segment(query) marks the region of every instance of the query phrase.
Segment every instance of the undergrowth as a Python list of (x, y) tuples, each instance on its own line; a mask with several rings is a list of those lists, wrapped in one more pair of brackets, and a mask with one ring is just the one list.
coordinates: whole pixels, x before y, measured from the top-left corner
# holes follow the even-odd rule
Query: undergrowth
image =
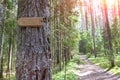
[[(77, 75), (76, 74), (77, 70), (78, 72), (78, 64), (84, 64), (81, 60), (80, 62), (80, 58), (79, 55), (74, 55), (73, 59), (72, 59), (65, 65), (67, 66), (61, 69), (63, 70), (56, 73), (54, 71), (52, 75), (52, 80), (79, 80)], [(6, 76), (4, 76), (5, 78), (4, 79), (0, 79), (1, 80), (15, 80), (15, 75), (10, 75), (10, 78), (9, 75), (6, 79)], [(53, 68), (53, 72), (54, 70), (56, 68)]]
[(79, 56), (80, 55), (76, 55), (72, 58), (74, 59), (72, 59), (67, 63), (66, 68), (64, 66), (63, 70), (55, 74), (54, 73), (52, 77), (54, 78), (51, 80), (79, 80), (77, 75), (76, 74), (78, 67), (77, 68), (78, 64), (83, 64), (82, 60), (81, 62)]
[[(100, 57), (94, 58), (92, 55), (89, 59), (90, 61), (96, 65), (100, 66), (102, 68), (107, 70), (110, 66), (110, 64), (107, 58), (108, 57), (102, 56), (98, 56)], [(120, 56), (119, 55), (115, 55), (115, 67), (110, 70), (110, 72), (111, 72), (120, 76)]]

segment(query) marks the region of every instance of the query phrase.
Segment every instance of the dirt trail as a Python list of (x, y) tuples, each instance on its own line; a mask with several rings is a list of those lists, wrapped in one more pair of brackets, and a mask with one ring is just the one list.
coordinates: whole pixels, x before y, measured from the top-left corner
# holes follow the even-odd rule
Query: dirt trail
[(116, 74), (112, 74), (109, 72), (105, 72), (104, 70), (97, 66), (93, 64), (89, 61), (88, 62), (88, 58), (87, 60), (85, 55), (81, 55), (80, 58), (84, 63), (85, 61), (85, 64), (79, 65), (79, 69), (80, 69), (76, 74), (81, 78), (78, 80), (120, 80), (120, 77), (115, 75)]

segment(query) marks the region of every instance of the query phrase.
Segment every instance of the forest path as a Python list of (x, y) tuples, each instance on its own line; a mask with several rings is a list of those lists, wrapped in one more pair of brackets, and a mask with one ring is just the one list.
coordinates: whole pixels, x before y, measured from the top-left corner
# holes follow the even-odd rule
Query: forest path
[(86, 64), (80, 64), (79, 67), (80, 70), (76, 73), (79, 77), (80, 79), (78, 80), (120, 80), (120, 77), (115, 75), (116, 74), (112, 74), (109, 72), (105, 72), (105, 70), (100, 68), (100, 67), (93, 64), (87, 59), (85, 55), (80, 55), (80, 59)]

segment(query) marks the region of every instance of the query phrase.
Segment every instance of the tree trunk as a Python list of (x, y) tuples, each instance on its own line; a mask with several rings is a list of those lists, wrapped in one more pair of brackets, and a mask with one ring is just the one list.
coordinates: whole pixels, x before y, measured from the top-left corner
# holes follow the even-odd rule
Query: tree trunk
[(13, 70), (12, 69), (12, 62), (13, 50), (12, 40), (12, 36), (10, 36), (9, 41), (9, 47), (8, 58), (8, 62), (7, 71)]
[[(57, 27), (57, 33), (56, 31), (57, 39), (57, 64), (59, 64), (59, 68), (61, 71), (61, 51), (60, 38), (60, 30), (61, 32), (60, 27), (60, 7), (59, 5), (57, 12), (57, 25), (56, 23)], [(59, 1), (59, 3), (60, 3), (60, 2)]]
[[(111, 32), (108, 18), (108, 13), (107, 4), (106, 0), (102, 0), (104, 1), (104, 8), (105, 12), (104, 10), (105, 16), (104, 15), (105, 21), (105, 28), (104, 26), (105, 34), (105, 38), (104, 36), (105, 40), (105, 48), (107, 51), (107, 53), (109, 57), (110, 65), (111, 63), (110, 69), (115, 66), (114, 60), (114, 56), (112, 46), (111, 36)], [(108, 68), (108, 70), (109, 70), (109, 69)]]
[(3, 78), (3, 50), (4, 36), (4, 11), (5, 13), (4, 8), (4, 3), (2, 4), (0, 4), (0, 16), (1, 14), (0, 19), (0, 79)]
[(95, 57), (97, 57), (96, 50), (96, 46), (95, 33), (95, 23), (93, 22), (95, 22), (94, 18), (95, 20), (94, 16), (93, 7), (93, 1), (91, 1), (91, 6), (90, 7), (91, 11), (91, 15), (92, 27), (92, 32), (93, 40), (94, 52)]
[(120, 20), (120, 0), (116, 0), (118, 1), (118, 14)]
[(16, 73), (16, 80), (52, 80), (51, 77), (51, 63), (52, 65), (50, 54), (50, 32), (49, 19), (50, 15), (49, 10), (49, 0), (19, 0), (18, 3), (18, 18), (25, 17), (43, 17), (45, 19), (44, 24), (43, 26), (39, 27), (31, 27), (27, 26), (23, 28), (21, 27), (19, 27), (19, 36), (18, 43), (19, 41), (18, 48), (17, 56)]
[(57, 21), (57, 30), (56, 34), (57, 44), (57, 64), (61, 63), (60, 62), (60, 37), (59, 24), (59, 20), (58, 22), (59, 18)]

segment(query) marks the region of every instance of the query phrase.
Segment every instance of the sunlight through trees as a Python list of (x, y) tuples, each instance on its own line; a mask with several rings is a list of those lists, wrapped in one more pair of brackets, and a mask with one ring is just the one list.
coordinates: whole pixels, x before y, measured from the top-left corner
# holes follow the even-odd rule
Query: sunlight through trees
[[(86, 55), (88, 59), (89, 57), (102, 58), (104, 57), (106, 62), (107, 70), (114, 69), (114, 67), (118, 67), (120, 63), (118, 59), (120, 51), (120, 0), (0, 0), (0, 79), (23, 80), (75, 80), (79, 77), (73, 73), (76, 72), (77, 68), (73, 68), (77, 66), (83, 62), (79, 59), (80, 55)], [(28, 21), (22, 21), (24, 25), (27, 22), (30, 26), (22, 26), (17, 23), (20, 18), (26, 19), (27, 17)], [(36, 22), (37, 20), (39, 25), (34, 25)], [(40, 19), (33, 21), (32, 23), (32, 19)]]

